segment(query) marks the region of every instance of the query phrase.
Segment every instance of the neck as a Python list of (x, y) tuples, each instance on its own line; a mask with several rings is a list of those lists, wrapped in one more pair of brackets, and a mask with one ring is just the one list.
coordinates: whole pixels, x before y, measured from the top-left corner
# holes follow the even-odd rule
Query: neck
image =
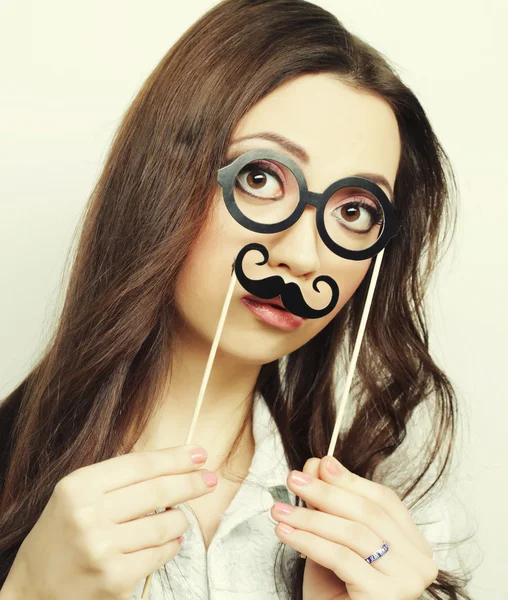
[[(196, 444), (205, 448), (210, 456), (218, 460), (227, 453), (236, 439), (245, 420), (250, 416), (252, 409), (254, 387), (261, 368), (260, 364), (242, 362), (236, 357), (218, 348), (217, 351), (190, 444)], [(178, 335), (176, 346), (173, 350), (171, 368), (167, 386), (158, 408), (149, 422), (142, 437), (135, 446), (135, 450), (149, 450), (185, 444), (195, 409), (211, 346), (208, 341), (187, 335)], [(253, 443), (252, 427), (246, 427), (241, 441), (251, 447)]]

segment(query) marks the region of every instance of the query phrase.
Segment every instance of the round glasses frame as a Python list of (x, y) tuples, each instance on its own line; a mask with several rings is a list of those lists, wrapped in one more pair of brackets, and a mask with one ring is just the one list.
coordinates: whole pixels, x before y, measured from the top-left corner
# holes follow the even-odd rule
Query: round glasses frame
[[(218, 183), (223, 187), (223, 195), (227, 209), (238, 223), (250, 230), (259, 233), (273, 233), (280, 232), (290, 227), (299, 219), (307, 205), (315, 206), (316, 210), (316, 224), (320, 237), (329, 249), (336, 254), (344, 258), (354, 260), (363, 260), (373, 257), (387, 245), (391, 238), (395, 237), (399, 231), (401, 224), (388, 197), (380, 187), (368, 178), (354, 176), (343, 178), (329, 185), (324, 192), (320, 193), (309, 191), (305, 177), (298, 164), (285, 154), (274, 150), (266, 149), (258, 149), (249, 151), (236, 158), (229, 164), (218, 170)], [(299, 201), (291, 215), (282, 221), (272, 224), (260, 223), (249, 218), (241, 211), (236, 202), (234, 194), (234, 187), (237, 176), (243, 167), (252, 161), (260, 159), (269, 159), (277, 161), (290, 169), (297, 181), (299, 188)], [(329, 236), (324, 223), (324, 212), (327, 201), (336, 191), (348, 187), (360, 187), (365, 189), (375, 196), (381, 205), (384, 215), (382, 232), (373, 245), (365, 249), (359, 250), (348, 249), (338, 244)]]

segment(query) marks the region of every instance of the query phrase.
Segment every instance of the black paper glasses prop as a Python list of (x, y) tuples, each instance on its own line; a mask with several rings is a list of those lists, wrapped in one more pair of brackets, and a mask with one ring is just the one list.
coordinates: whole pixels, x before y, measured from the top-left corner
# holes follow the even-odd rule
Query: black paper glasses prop
[[(296, 223), (308, 205), (315, 207), (317, 230), (322, 240), (333, 253), (350, 260), (364, 260), (374, 256), (395, 236), (400, 226), (388, 198), (380, 187), (370, 180), (363, 177), (347, 177), (332, 183), (323, 193), (309, 192), (305, 178), (297, 163), (285, 154), (270, 149), (260, 149), (244, 153), (219, 171), (218, 180), (222, 187), (226, 207), (235, 220), (244, 227), (258, 233), (274, 233), (284, 231)], [(325, 316), (335, 308), (339, 297), (339, 290), (335, 281), (327, 275), (320, 275), (313, 281), (313, 289), (319, 293), (317, 284), (323, 280), (331, 287), (332, 297), (326, 308), (316, 310), (308, 306), (297, 284), (287, 283), (278, 275), (259, 281), (249, 279), (243, 272), (243, 257), (252, 249), (260, 251), (265, 260), (257, 265), (265, 264), (269, 256), (268, 251), (262, 244), (249, 244), (241, 250), (235, 261), (235, 271), (240, 284), (250, 293), (259, 298), (270, 299), (280, 296), (284, 307), (290, 312), (304, 318), (317, 318)]]
[(363, 260), (372, 257), (379, 252), (398, 231), (400, 224), (394, 213), (390, 200), (379, 186), (367, 178), (354, 176), (341, 179), (331, 184), (321, 193), (309, 191), (305, 178), (298, 164), (285, 154), (270, 149), (259, 149), (246, 152), (219, 170), (218, 181), (222, 187), (226, 206), (237, 222), (246, 228), (259, 233), (276, 233), (291, 227), (300, 217), (307, 205), (315, 206), (316, 210), (316, 225), (321, 238), (331, 251), (342, 257), (353, 260)]
[[(316, 208), (316, 228), (325, 245), (338, 256), (352, 260), (364, 260), (376, 256), (375, 263), (343, 393), (327, 456), (333, 456), (360, 349), (385, 247), (399, 231), (400, 223), (395, 214), (390, 201), (382, 189), (370, 179), (354, 176), (343, 178), (331, 184), (321, 193), (309, 191), (304, 175), (297, 163), (285, 154), (269, 149), (259, 149), (243, 153), (218, 171), (218, 183), (222, 186), (224, 201), (229, 212), (238, 223), (253, 232), (267, 234), (284, 231), (296, 223), (308, 204)], [(260, 280), (249, 279), (242, 270), (244, 256), (251, 250), (258, 250), (263, 256), (263, 261), (255, 264), (265, 265), (270, 254), (264, 245), (252, 242), (242, 248), (235, 259), (230, 283), (206, 366), (190, 428), (185, 443), (190, 445), (236, 281), (245, 289), (256, 297), (269, 300), (280, 296), (284, 307), (290, 312), (304, 318), (318, 318), (329, 314), (336, 306), (339, 296), (339, 288), (334, 279), (327, 275), (320, 275), (313, 281), (313, 289), (319, 293), (318, 285), (322, 280), (331, 288), (332, 296), (326, 308), (316, 309), (308, 306), (298, 285), (293, 282), (285, 283), (281, 276), (273, 276)], [(148, 598), (152, 574), (146, 580), (141, 600)]]

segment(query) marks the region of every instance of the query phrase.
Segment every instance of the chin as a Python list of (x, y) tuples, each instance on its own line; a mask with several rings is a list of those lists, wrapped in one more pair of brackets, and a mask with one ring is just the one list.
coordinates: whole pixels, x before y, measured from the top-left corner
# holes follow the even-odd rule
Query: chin
[(304, 345), (308, 340), (302, 340), (290, 334), (282, 337), (279, 332), (266, 331), (262, 330), (243, 330), (237, 330), (223, 331), (223, 335), (219, 343), (219, 351), (247, 364), (253, 365), (254, 364), (261, 365), (269, 363), (279, 359), (294, 351)]

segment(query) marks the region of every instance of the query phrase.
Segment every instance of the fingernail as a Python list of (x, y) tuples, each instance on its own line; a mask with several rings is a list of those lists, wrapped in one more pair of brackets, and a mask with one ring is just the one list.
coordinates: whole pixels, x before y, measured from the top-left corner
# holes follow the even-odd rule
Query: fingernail
[(294, 484), (299, 485), (304, 485), (308, 483), (312, 479), (308, 475), (296, 470), (294, 470), (291, 475), (291, 479)]
[(202, 475), (204, 480), (207, 485), (207, 486), (212, 487), (216, 485), (217, 481), (217, 475), (213, 472), (206, 471), (202, 471)]
[(284, 532), (288, 534), (293, 533), (291, 532), (295, 531), (295, 528), (291, 527), (291, 526), (284, 523), (280, 523), (279, 526), (280, 529)]
[(183, 536), (180, 536), (176, 539), (178, 539), (178, 543), (181, 545), (183, 542)]
[(276, 511), (282, 514), (289, 514), (293, 511), (294, 507), (282, 502), (276, 502), (274, 505)]
[(207, 454), (205, 450), (201, 448), (196, 448), (189, 451), (190, 455), (193, 463), (198, 464), (205, 462), (207, 458)]
[(333, 475), (337, 475), (341, 473), (340, 464), (334, 457), (327, 456), (326, 459), (325, 466), (328, 472)]

